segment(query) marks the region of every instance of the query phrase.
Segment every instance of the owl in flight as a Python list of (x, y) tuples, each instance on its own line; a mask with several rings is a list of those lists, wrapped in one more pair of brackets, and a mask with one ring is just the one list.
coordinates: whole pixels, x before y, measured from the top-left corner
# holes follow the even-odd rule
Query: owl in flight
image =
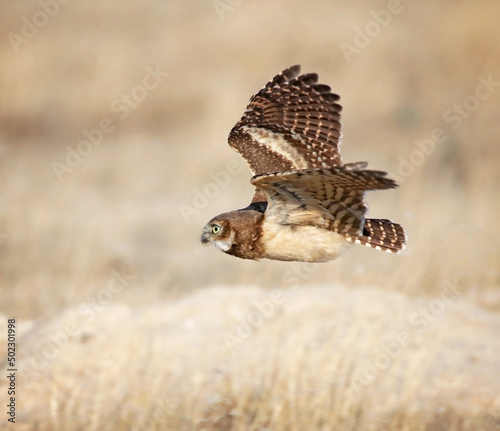
[(386, 172), (365, 169), (367, 162), (343, 163), (339, 151), (339, 140), (341, 136), (341, 108), (338, 95), (332, 93), (329, 86), (318, 83), (318, 74), (301, 74), (299, 65), (287, 69), (276, 76), (251, 98), (242, 118), (229, 133), (229, 145), (245, 159), (254, 174), (250, 183), (256, 187), (252, 201), (246, 208), (219, 215), (210, 220), (204, 228), (201, 238), (203, 244), (211, 243), (223, 252), (240, 258), (257, 260), (263, 258), (285, 261), (322, 262), (335, 259), (348, 243), (359, 243), (379, 250), (396, 253), (404, 249), (406, 238), (403, 227), (389, 220), (364, 218), (368, 210), (365, 198), (365, 191), (397, 188), (396, 182), (386, 177)]

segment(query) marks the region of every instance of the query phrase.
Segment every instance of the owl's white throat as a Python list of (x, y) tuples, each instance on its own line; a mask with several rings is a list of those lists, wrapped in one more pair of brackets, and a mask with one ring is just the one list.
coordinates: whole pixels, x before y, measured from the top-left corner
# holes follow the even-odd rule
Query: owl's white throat
[(213, 243), (214, 247), (224, 252), (227, 252), (231, 248), (234, 243), (234, 232), (232, 232), (227, 240), (217, 240), (213, 241)]

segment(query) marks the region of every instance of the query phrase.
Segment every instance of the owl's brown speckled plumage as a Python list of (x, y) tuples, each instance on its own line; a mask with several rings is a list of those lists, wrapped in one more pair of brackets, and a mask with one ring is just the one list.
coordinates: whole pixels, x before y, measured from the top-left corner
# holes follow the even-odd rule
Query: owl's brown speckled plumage
[(229, 133), (229, 145), (245, 158), (254, 175), (250, 182), (257, 188), (252, 202), (247, 208), (215, 216), (204, 228), (201, 239), (203, 243), (210, 243), (226, 253), (242, 258), (321, 262), (336, 258), (347, 243), (358, 243), (389, 252), (398, 252), (405, 248), (406, 237), (402, 226), (385, 219), (364, 219), (368, 210), (364, 196), (366, 191), (394, 188), (397, 184), (380, 171), (367, 170), (365, 162), (343, 164), (338, 148), (341, 132), (339, 96), (330, 92), (330, 87), (318, 83), (317, 74), (299, 75), (300, 66), (293, 66), (276, 76), (252, 98), (242, 118)]

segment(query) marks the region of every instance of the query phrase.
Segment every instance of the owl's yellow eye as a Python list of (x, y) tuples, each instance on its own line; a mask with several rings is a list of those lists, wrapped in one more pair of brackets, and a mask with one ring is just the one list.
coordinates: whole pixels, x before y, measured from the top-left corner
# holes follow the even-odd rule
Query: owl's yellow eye
[(212, 232), (217, 235), (221, 231), (221, 227), (218, 225), (214, 225), (212, 228)]

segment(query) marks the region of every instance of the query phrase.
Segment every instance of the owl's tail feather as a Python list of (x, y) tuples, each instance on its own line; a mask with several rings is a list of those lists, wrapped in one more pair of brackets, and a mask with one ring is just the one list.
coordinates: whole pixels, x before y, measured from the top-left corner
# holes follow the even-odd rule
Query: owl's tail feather
[(380, 250), (393, 253), (397, 253), (403, 250), (406, 246), (406, 235), (402, 226), (387, 219), (366, 219), (363, 228), (363, 235), (357, 238), (348, 238), (349, 241), (371, 247)]

